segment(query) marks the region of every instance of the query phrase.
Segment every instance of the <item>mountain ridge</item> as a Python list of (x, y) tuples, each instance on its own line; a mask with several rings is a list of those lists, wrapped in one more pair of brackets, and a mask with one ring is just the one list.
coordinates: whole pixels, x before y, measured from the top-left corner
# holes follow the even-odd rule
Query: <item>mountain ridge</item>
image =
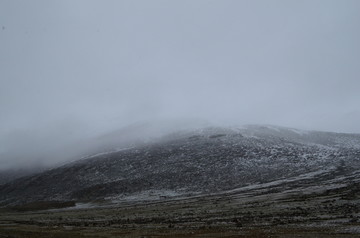
[(118, 201), (141, 194), (145, 195), (143, 199), (165, 196), (178, 196), (199, 194), (218, 193), (260, 183), (267, 183), (285, 178), (294, 177), (328, 168), (334, 167), (333, 176), (340, 172), (349, 173), (356, 171), (360, 166), (360, 135), (340, 133), (305, 131), (282, 127), (249, 125), (244, 127), (208, 127), (195, 130), (184, 130), (168, 134), (153, 141), (132, 147), (95, 155), (60, 166), (38, 174), (16, 180), (0, 186), (0, 204), (7, 206), (37, 201), (83, 201), (87, 202), (103, 199), (107, 201)]

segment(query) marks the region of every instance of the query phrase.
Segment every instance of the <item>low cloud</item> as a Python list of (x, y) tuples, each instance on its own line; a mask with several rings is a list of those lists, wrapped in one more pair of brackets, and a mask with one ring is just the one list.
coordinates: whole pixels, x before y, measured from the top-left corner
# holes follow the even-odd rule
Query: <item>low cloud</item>
[(360, 57), (360, 25), (360, 1), (271, 1), (159, 1), (36, 1), (5, 1), (0, 4), (0, 143), (0, 168), (36, 163), (48, 165), (58, 163), (74, 155), (76, 145), (138, 122), (152, 122), (194, 119), (220, 125), (271, 124), (314, 130), (360, 133), (359, 119)]

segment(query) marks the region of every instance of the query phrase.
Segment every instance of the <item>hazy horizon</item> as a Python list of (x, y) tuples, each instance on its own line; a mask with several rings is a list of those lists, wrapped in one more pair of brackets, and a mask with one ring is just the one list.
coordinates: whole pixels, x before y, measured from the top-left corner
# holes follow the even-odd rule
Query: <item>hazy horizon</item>
[[(51, 163), (61, 159), (75, 143), (102, 135), (138, 122), (154, 122), (183, 120), (206, 121), (215, 125), (269, 124), (302, 129), (351, 133), (360, 133), (360, 30), (360, 1), (312, 0), (298, 1), (292, 0), (254, 1), (223, 0), (173, 1), (157, 0), (93, 1), (1, 0), (0, 8), (0, 169), (17, 165), (26, 166), (36, 163)], [(64, 155), (58, 153), (55, 158), (48, 158), (53, 151), (64, 151)]]

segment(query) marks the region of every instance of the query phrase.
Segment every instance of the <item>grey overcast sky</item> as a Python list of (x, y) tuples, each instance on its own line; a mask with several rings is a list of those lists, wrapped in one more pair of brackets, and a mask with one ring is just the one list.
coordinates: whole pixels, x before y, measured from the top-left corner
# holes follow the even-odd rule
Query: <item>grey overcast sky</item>
[(71, 142), (70, 138), (80, 138), (85, 135), (119, 128), (138, 121), (181, 118), (199, 118), (222, 124), (272, 124), (307, 129), (360, 133), (360, 0), (195, 0), (133, 0), (123, 1), (97, 0), (0, 0), (0, 155), (5, 156), (9, 151), (30, 149), (37, 151), (54, 144)]

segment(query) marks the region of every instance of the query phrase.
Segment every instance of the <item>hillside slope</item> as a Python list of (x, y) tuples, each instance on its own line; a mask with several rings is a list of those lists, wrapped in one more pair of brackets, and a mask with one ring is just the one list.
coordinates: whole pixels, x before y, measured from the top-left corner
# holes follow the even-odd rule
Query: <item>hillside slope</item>
[(163, 137), (157, 141), (132, 148), (125, 148), (96, 155), (35, 175), (19, 179), (7, 184), (0, 186), (0, 201), (2, 205), (13, 205), (35, 201), (48, 201), (52, 200), (61, 201), (91, 201), (101, 199), (116, 201), (132, 198), (145, 199), (155, 199), (163, 197), (214, 193), (218, 193), (251, 185), (284, 179), (323, 170), (332, 170), (328, 175), (328, 179), (349, 175), (359, 170), (360, 166), (360, 135), (305, 131), (269, 126), (247, 126), (240, 128), (227, 128), (213, 127), (174, 133)]

